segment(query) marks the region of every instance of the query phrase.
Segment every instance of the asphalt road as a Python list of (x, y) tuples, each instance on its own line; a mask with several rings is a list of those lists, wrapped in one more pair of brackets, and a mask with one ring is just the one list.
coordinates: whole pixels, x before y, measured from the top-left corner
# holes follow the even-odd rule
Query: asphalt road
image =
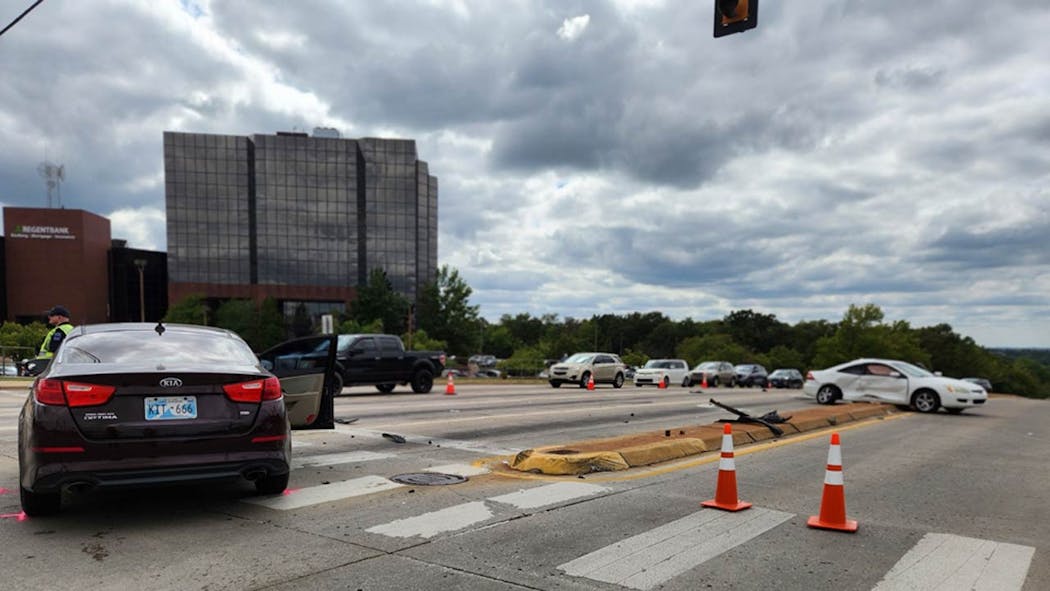
[[(715, 494), (719, 454), (707, 454), (641, 470), (558, 478), (499, 470), (501, 457), (528, 448), (713, 421), (732, 416), (708, 403), (709, 397), (757, 414), (811, 407), (798, 391), (708, 390), (600, 387), (596, 390), (461, 383), (455, 395), (415, 395), (403, 388), (388, 396), (355, 387), (337, 400), (336, 416), (344, 421), (335, 431), (297, 432), (293, 443), (295, 458), (290, 492), (276, 497), (253, 497), (250, 486), (186, 487), (70, 496), (60, 517), (29, 519), (20, 516), (17, 493), (16, 416), (24, 393), (0, 389), (0, 589), (371, 589), (763, 589), (1050, 589), (1049, 473), (1045, 459), (1050, 451), (1050, 402), (995, 397), (987, 407), (957, 416), (907, 414), (840, 428), (847, 514), (860, 523), (856, 534), (806, 528), (806, 518), (819, 512), (828, 453), (827, 432), (736, 449), (738, 495), (755, 506), (736, 514), (699, 507)], [(391, 476), (427, 471), (470, 476), (465, 483), (440, 486), (400, 485)], [(398, 444), (383, 433), (406, 438)]]

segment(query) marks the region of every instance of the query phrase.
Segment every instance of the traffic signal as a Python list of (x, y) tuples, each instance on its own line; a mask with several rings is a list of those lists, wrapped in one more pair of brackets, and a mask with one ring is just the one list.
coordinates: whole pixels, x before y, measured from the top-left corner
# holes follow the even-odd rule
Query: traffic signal
[(758, 19), (758, 0), (714, 0), (714, 37), (719, 37), (748, 30), (756, 27)]

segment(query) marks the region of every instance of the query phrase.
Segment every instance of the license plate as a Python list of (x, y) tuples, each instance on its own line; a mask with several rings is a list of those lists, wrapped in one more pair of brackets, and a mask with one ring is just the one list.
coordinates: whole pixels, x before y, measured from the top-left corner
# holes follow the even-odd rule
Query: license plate
[(177, 396), (173, 397), (148, 397), (144, 399), (145, 411), (145, 417), (146, 421), (163, 420), (174, 420), (193, 419), (197, 418), (197, 402), (195, 396)]

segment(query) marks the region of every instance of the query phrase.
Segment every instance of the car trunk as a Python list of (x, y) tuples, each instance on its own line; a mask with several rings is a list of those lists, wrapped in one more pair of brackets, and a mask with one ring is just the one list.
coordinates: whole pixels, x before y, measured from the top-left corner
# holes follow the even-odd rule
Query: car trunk
[[(69, 410), (78, 428), (86, 438), (94, 440), (153, 439), (243, 434), (250, 430), (256, 418), (260, 405), (256, 402), (236, 402), (230, 399), (223, 390), (223, 385), (263, 379), (260, 375), (167, 372), (108, 375), (61, 376), (61, 381), (113, 386), (117, 389), (105, 404), (86, 406), (71, 406)], [(160, 386), (161, 381), (166, 381), (169, 386)]]

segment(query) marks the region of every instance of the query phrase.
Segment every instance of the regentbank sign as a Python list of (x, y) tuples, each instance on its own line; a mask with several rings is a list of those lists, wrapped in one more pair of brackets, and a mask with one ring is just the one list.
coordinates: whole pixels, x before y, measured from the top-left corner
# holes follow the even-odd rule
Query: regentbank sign
[(77, 237), (70, 232), (70, 228), (63, 226), (23, 225), (19, 225), (14, 227), (14, 232), (8, 236), (12, 238), (50, 239), (73, 240)]

